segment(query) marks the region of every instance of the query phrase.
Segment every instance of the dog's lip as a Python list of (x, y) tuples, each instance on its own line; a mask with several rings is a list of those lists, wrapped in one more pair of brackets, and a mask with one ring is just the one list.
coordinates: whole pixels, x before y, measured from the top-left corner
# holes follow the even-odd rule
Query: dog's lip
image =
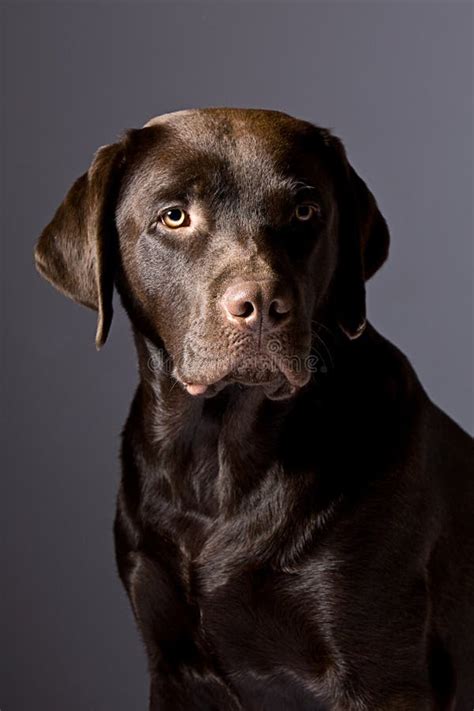
[(235, 383), (247, 386), (273, 386), (278, 381), (286, 376), (281, 369), (275, 370), (272, 377), (263, 379), (253, 378), (244, 374), (240, 374), (230, 367), (226, 371), (210, 381), (192, 382), (180, 379), (185, 390), (191, 395), (195, 396), (202, 395), (215, 386), (223, 386)]
[(311, 373), (306, 369), (293, 369), (283, 358), (280, 362), (275, 360), (278, 369), (274, 371), (273, 377), (262, 380), (255, 379), (234, 373), (231, 367), (228, 371), (211, 381), (205, 382), (180, 380), (187, 393), (194, 397), (204, 395), (219, 386), (223, 387), (232, 383), (236, 383), (247, 386), (260, 386), (264, 388), (266, 392), (272, 392), (273, 389), (282, 387), (281, 379), (287, 382), (293, 393), (308, 383)]

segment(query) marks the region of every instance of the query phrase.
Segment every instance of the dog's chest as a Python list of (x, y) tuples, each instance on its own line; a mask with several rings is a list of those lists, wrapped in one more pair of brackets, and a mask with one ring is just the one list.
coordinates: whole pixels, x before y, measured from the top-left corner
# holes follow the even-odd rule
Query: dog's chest
[[(294, 506), (282, 485), (280, 497), (274, 495), (275, 507), (268, 508), (268, 497), (261, 495), (262, 506), (255, 505), (251, 516), (229, 516), (213, 519), (176, 510), (162, 539), (177, 545), (167, 545), (161, 550), (162, 559), (155, 558), (157, 591), (170, 586), (165, 598), (175, 618), (190, 618), (189, 633), (200, 653), (207, 655), (210, 650), (220, 669), (244, 697), (250, 687), (266, 695), (276, 679), (284, 680), (291, 699), (299, 698), (297, 707), (286, 702), (282, 709), (319, 709), (319, 698), (329, 698), (332, 689), (351, 687), (355, 679), (362, 688), (368, 686), (367, 670), (355, 664), (361, 647), (371, 650), (372, 667), (376, 667), (381, 689), (389, 680), (384, 680), (382, 661), (389, 645), (403, 650), (404, 663), (399, 676), (417, 675), (417, 646), (422, 638), (425, 613), (422, 587), (400, 578), (400, 566), (379, 552), (377, 532), (365, 527), (362, 534), (355, 522), (344, 524), (336, 505), (316, 514), (314, 505), (301, 506), (309, 497), (300, 497)], [(164, 633), (169, 634), (168, 624), (172, 615), (163, 607), (162, 596), (155, 601), (162, 611)], [(280, 707), (249, 703), (244, 708), (274, 711)], [(278, 490), (278, 479), (271, 482), (273, 494)], [(283, 698), (286, 691), (279, 690), (276, 696)], [(308, 704), (300, 696), (311, 695)]]
[[(318, 612), (325, 595), (330, 593), (326, 579), (324, 592), (316, 579), (309, 584), (309, 575), (305, 570), (316, 543), (324, 538), (326, 526), (331, 523), (336, 511), (335, 504), (328, 505), (323, 511), (314, 505), (309, 490), (314, 488), (313, 477), (300, 477), (302, 495), (295, 498), (289, 479), (280, 468), (270, 469), (253, 496), (249, 496), (245, 510), (210, 517), (187, 510), (176, 510), (165, 537), (177, 543), (178, 558), (171, 563), (179, 573), (186, 598), (197, 608), (201, 632), (217, 651), (225, 666), (242, 670), (245, 664), (250, 672), (272, 675), (285, 664), (291, 669), (299, 668), (312, 679), (317, 675), (323, 676), (331, 663), (331, 656)], [(155, 520), (164, 520), (157, 515)]]
[(257, 574), (253, 579), (245, 578), (203, 601), (201, 605), (201, 622), (203, 633), (215, 650), (220, 666), (239, 694), (244, 708), (269, 711), (277, 709), (288, 711), (324, 711), (319, 701), (332, 662), (324, 641), (318, 630), (310, 625), (290, 592), (290, 581), (280, 581), (281, 590), (277, 590), (270, 577), (265, 583)]
[[(324, 602), (324, 592), (317, 583), (310, 584), (306, 573), (294, 560), (276, 532), (263, 529), (258, 536), (250, 540), (241, 530), (224, 527), (208, 538), (193, 560), (188, 560), (190, 588), (189, 593), (198, 610), (199, 632), (214, 651), (219, 661), (219, 665), (233, 680), (244, 696), (250, 684), (258, 698), (259, 684), (265, 691), (265, 704), (254, 708), (267, 709), (276, 675), (284, 686), (274, 693), (281, 700), (288, 693), (289, 697), (284, 708), (290, 711), (293, 701), (298, 698), (298, 710), (324, 708), (316, 705), (315, 698), (335, 672), (332, 651), (327, 642), (328, 629), (324, 629), (323, 617), (319, 614)], [(292, 541), (287, 539), (290, 549)], [(194, 542), (200, 537), (194, 536)]]
[(298, 590), (298, 581), (291, 574), (264, 567), (259, 569), (245, 570), (235, 576), (231, 576), (220, 586), (204, 590), (199, 597), (200, 620), (203, 633), (217, 650), (219, 657), (228, 669), (269, 677), (279, 669), (298, 669), (313, 680), (317, 676), (323, 677), (331, 665), (331, 652), (327, 644), (317, 616), (319, 604), (317, 591)]

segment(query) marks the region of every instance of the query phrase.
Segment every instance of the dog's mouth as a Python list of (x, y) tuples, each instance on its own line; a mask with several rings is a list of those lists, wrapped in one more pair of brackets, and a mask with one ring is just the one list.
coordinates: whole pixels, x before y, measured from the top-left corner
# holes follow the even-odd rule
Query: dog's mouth
[(212, 397), (229, 384), (238, 384), (244, 387), (261, 387), (269, 399), (284, 399), (292, 396), (309, 381), (311, 374), (307, 366), (306, 359), (300, 356), (284, 357), (278, 354), (265, 354), (256, 354), (251, 358), (215, 363), (215, 367), (208, 369), (199, 376), (197, 374), (189, 377), (182, 375), (176, 369), (175, 377), (190, 395), (197, 396)]

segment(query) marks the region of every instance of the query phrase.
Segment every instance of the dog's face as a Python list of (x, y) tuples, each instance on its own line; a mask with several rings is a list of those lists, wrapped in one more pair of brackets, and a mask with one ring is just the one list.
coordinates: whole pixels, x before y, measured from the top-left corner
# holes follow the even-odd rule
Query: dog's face
[(144, 129), (129, 131), (122, 142), (100, 149), (88, 173), (77, 181), (42, 236), (37, 249), (37, 262), (41, 272), (70, 296), (99, 310), (98, 343), (104, 341), (111, 316), (111, 293), (114, 280), (135, 326), (154, 344), (163, 345), (172, 365), (172, 374), (191, 395), (212, 395), (230, 381), (262, 386), (270, 398), (289, 396), (308, 381), (307, 359), (311, 346), (312, 324), (322, 309), (333, 314), (349, 337), (356, 337), (365, 319), (364, 282), (385, 259), (389, 234), (371, 193), (348, 164), (342, 144), (327, 131), (278, 112), (234, 109), (206, 109), (178, 112), (153, 119)]
[(123, 272), (120, 291), (139, 304), (152, 332), (159, 334), (174, 364), (173, 375), (192, 392), (212, 392), (224, 383), (237, 380), (246, 384), (262, 383), (269, 394), (288, 393), (309, 379), (305, 363), (310, 347), (311, 318), (318, 302), (326, 293), (337, 262), (337, 242), (331, 239), (335, 214), (334, 189), (314, 146), (314, 140), (301, 123), (283, 117), (239, 112), (212, 113), (184, 112), (164, 117), (148, 128), (129, 136), (128, 163), (118, 200), (117, 223)]

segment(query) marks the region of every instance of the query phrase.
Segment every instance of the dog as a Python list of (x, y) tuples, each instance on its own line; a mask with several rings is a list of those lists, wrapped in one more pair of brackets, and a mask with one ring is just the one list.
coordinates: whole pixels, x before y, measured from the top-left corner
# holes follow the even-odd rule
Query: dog
[(40, 273), (64, 294), (98, 312), (96, 347), (104, 345), (111, 324), (114, 287), (132, 323), (139, 364), (139, 383), (122, 436), (122, 475), (114, 530), (117, 565), (147, 652), (150, 680), (150, 711), (254, 711), (386, 711), (471, 710), (474, 705), (474, 488), (472, 439), (429, 399), (406, 357), (366, 321), (365, 284), (387, 259), (390, 232), (371, 191), (349, 162), (343, 142), (332, 131), (276, 110), (209, 108), (163, 114), (98, 150), (88, 171), (75, 182), (36, 245), (35, 258)]

